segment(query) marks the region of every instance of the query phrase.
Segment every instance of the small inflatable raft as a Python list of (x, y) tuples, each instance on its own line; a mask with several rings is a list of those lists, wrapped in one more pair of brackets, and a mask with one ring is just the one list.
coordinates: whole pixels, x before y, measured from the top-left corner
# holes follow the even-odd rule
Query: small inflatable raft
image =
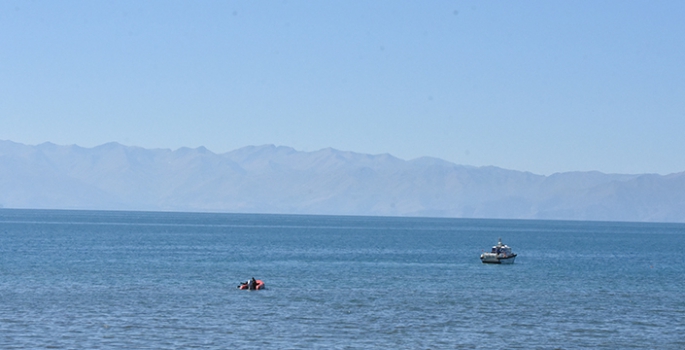
[[(255, 282), (254, 286), (252, 290), (260, 290), (265, 288), (264, 282), (262, 280), (256, 279)], [(244, 282), (240, 284), (237, 288), (243, 290), (248, 290), (250, 289), (249, 282), (248, 280), (248, 282)]]

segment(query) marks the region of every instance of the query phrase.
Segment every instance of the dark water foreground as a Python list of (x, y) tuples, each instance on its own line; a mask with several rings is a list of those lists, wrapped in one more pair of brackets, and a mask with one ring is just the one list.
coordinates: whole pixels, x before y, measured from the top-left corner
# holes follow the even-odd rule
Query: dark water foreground
[[(290, 349), (303, 348), (350, 349), (383, 348), (418, 349), (631, 349), (685, 349), (685, 254), (680, 247), (685, 239), (685, 225), (581, 222), (206, 214), (15, 210), (0, 210), (0, 349), (52, 348), (57, 349), (207, 349), (252, 348)], [(496, 242), (499, 236), (520, 255), (512, 266), (482, 265), (477, 256)], [(255, 292), (236, 290), (236, 285), (252, 276), (265, 280), (268, 290)]]

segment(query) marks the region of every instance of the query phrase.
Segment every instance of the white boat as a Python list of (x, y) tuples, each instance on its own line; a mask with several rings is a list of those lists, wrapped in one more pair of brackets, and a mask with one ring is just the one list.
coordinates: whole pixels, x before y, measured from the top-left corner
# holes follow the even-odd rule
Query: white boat
[(499, 238), (497, 245), (493, 246), (491, 252), (485, 252), (481, 254), (480, 258), (483, 263), (504, 264), (513, 264), (517, 255), (518, 254), (513, 253), (510, 247), (502, 243), (501, 238)]

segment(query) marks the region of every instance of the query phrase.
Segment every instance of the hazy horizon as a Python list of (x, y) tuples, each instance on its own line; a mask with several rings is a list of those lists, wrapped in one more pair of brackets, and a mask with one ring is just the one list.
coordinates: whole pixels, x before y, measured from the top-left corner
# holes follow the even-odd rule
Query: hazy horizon
[(250, 146), (218, 154), (205, 148), (151, 149), (127, 146), (114, 142), (91, 148), (57, 145), (53, 143), (31, 146), (9, 141), (0, 141), (0, 205), (11, 208), (81, 209), (299, 214), (438, 217), (617, 221), (685, 222), (685, 172), (667, 175), (647, 174), (608, 174), (596, 171), (556, 173), (548, 176), (491, 166), (479, 167), (458, 164), (436, 158), (401, 159), (388, 154), (373, 155), (326, 148), (315, 152), (299, 151), (289, 147)]
[(592, 169), (588, 170), (571, 170), (549, 174), (542, 174), (524, 169), (511, 169), (502, 167), (494, 164), (477, 166), (469, 164), (457, 163), (444, 159), (427, 155), (419, 156), (407, 159), (399, 157), (391, 153), (386, 152), (382, 153), (371, 154), (359, 152), (352, 150), (340, 149), (329, 147), (307, 151), (298, 149), (288, 145), (279, 145), (271, 143), (263, 144), (246, 145), (233, 149), (222, 152), (217, 152), (202, 145), (194, 147), (182, 146), (176, 148), (162, 147), (156, 147), (148, 148), (135, 145), (131, 145), (115, 141), (111, 141), (89, 147), (76, 144), (60, 144), (49, 141), (42, 142), (38, 144), (27, 144), (10, 140), (0, 140), (0, 142), (5, 141), (27, 146), (39, 146), (45, 144), (51, 144), (60, 147), (68, 147), (72, 146), (87, 149), (92, 149), (110, 144), (117, 144), (129, 148), (138, 148), (148, 150), (167, 150), (173, 152), (185, 149), (193, 149), (191, 150), (203, 149), (217, 155), (226, 154), (248, 148), (261, 148), (265, 147), (284, 148), (291, 149), (296, 152), (309, 153), (315, 153), (331, 149), (336, 151), (345, 152), (361, 155), (376, 156), (380, 156), (387, 155), (405, 161), (418, 160), (424, 158), (428, 158), (443, 161), (457, 165), (477, 168), (486, 167), (491, 167), (530, 173), (537, 175), (546, 176), (564, 173), (585, 172), (596, 172), (606, 174), (633, 175), (646, 175), (650, 174), (661, 175), (669, 175), (683, 173), (685, 170), (663, 174), (653, 172), (643, 173), (606, 173), (599, 170)]

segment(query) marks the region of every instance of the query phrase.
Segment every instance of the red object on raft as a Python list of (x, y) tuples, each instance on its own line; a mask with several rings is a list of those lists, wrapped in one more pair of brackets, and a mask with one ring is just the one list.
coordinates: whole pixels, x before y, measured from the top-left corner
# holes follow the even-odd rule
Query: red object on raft
[[(255, 290), (265, 289), (264, 281), (257, 279), (255, 285)], [(248, 284), (249, 283), (241, 283), (238, 287), (238, 289), (245, 290), (249, 289)]]

